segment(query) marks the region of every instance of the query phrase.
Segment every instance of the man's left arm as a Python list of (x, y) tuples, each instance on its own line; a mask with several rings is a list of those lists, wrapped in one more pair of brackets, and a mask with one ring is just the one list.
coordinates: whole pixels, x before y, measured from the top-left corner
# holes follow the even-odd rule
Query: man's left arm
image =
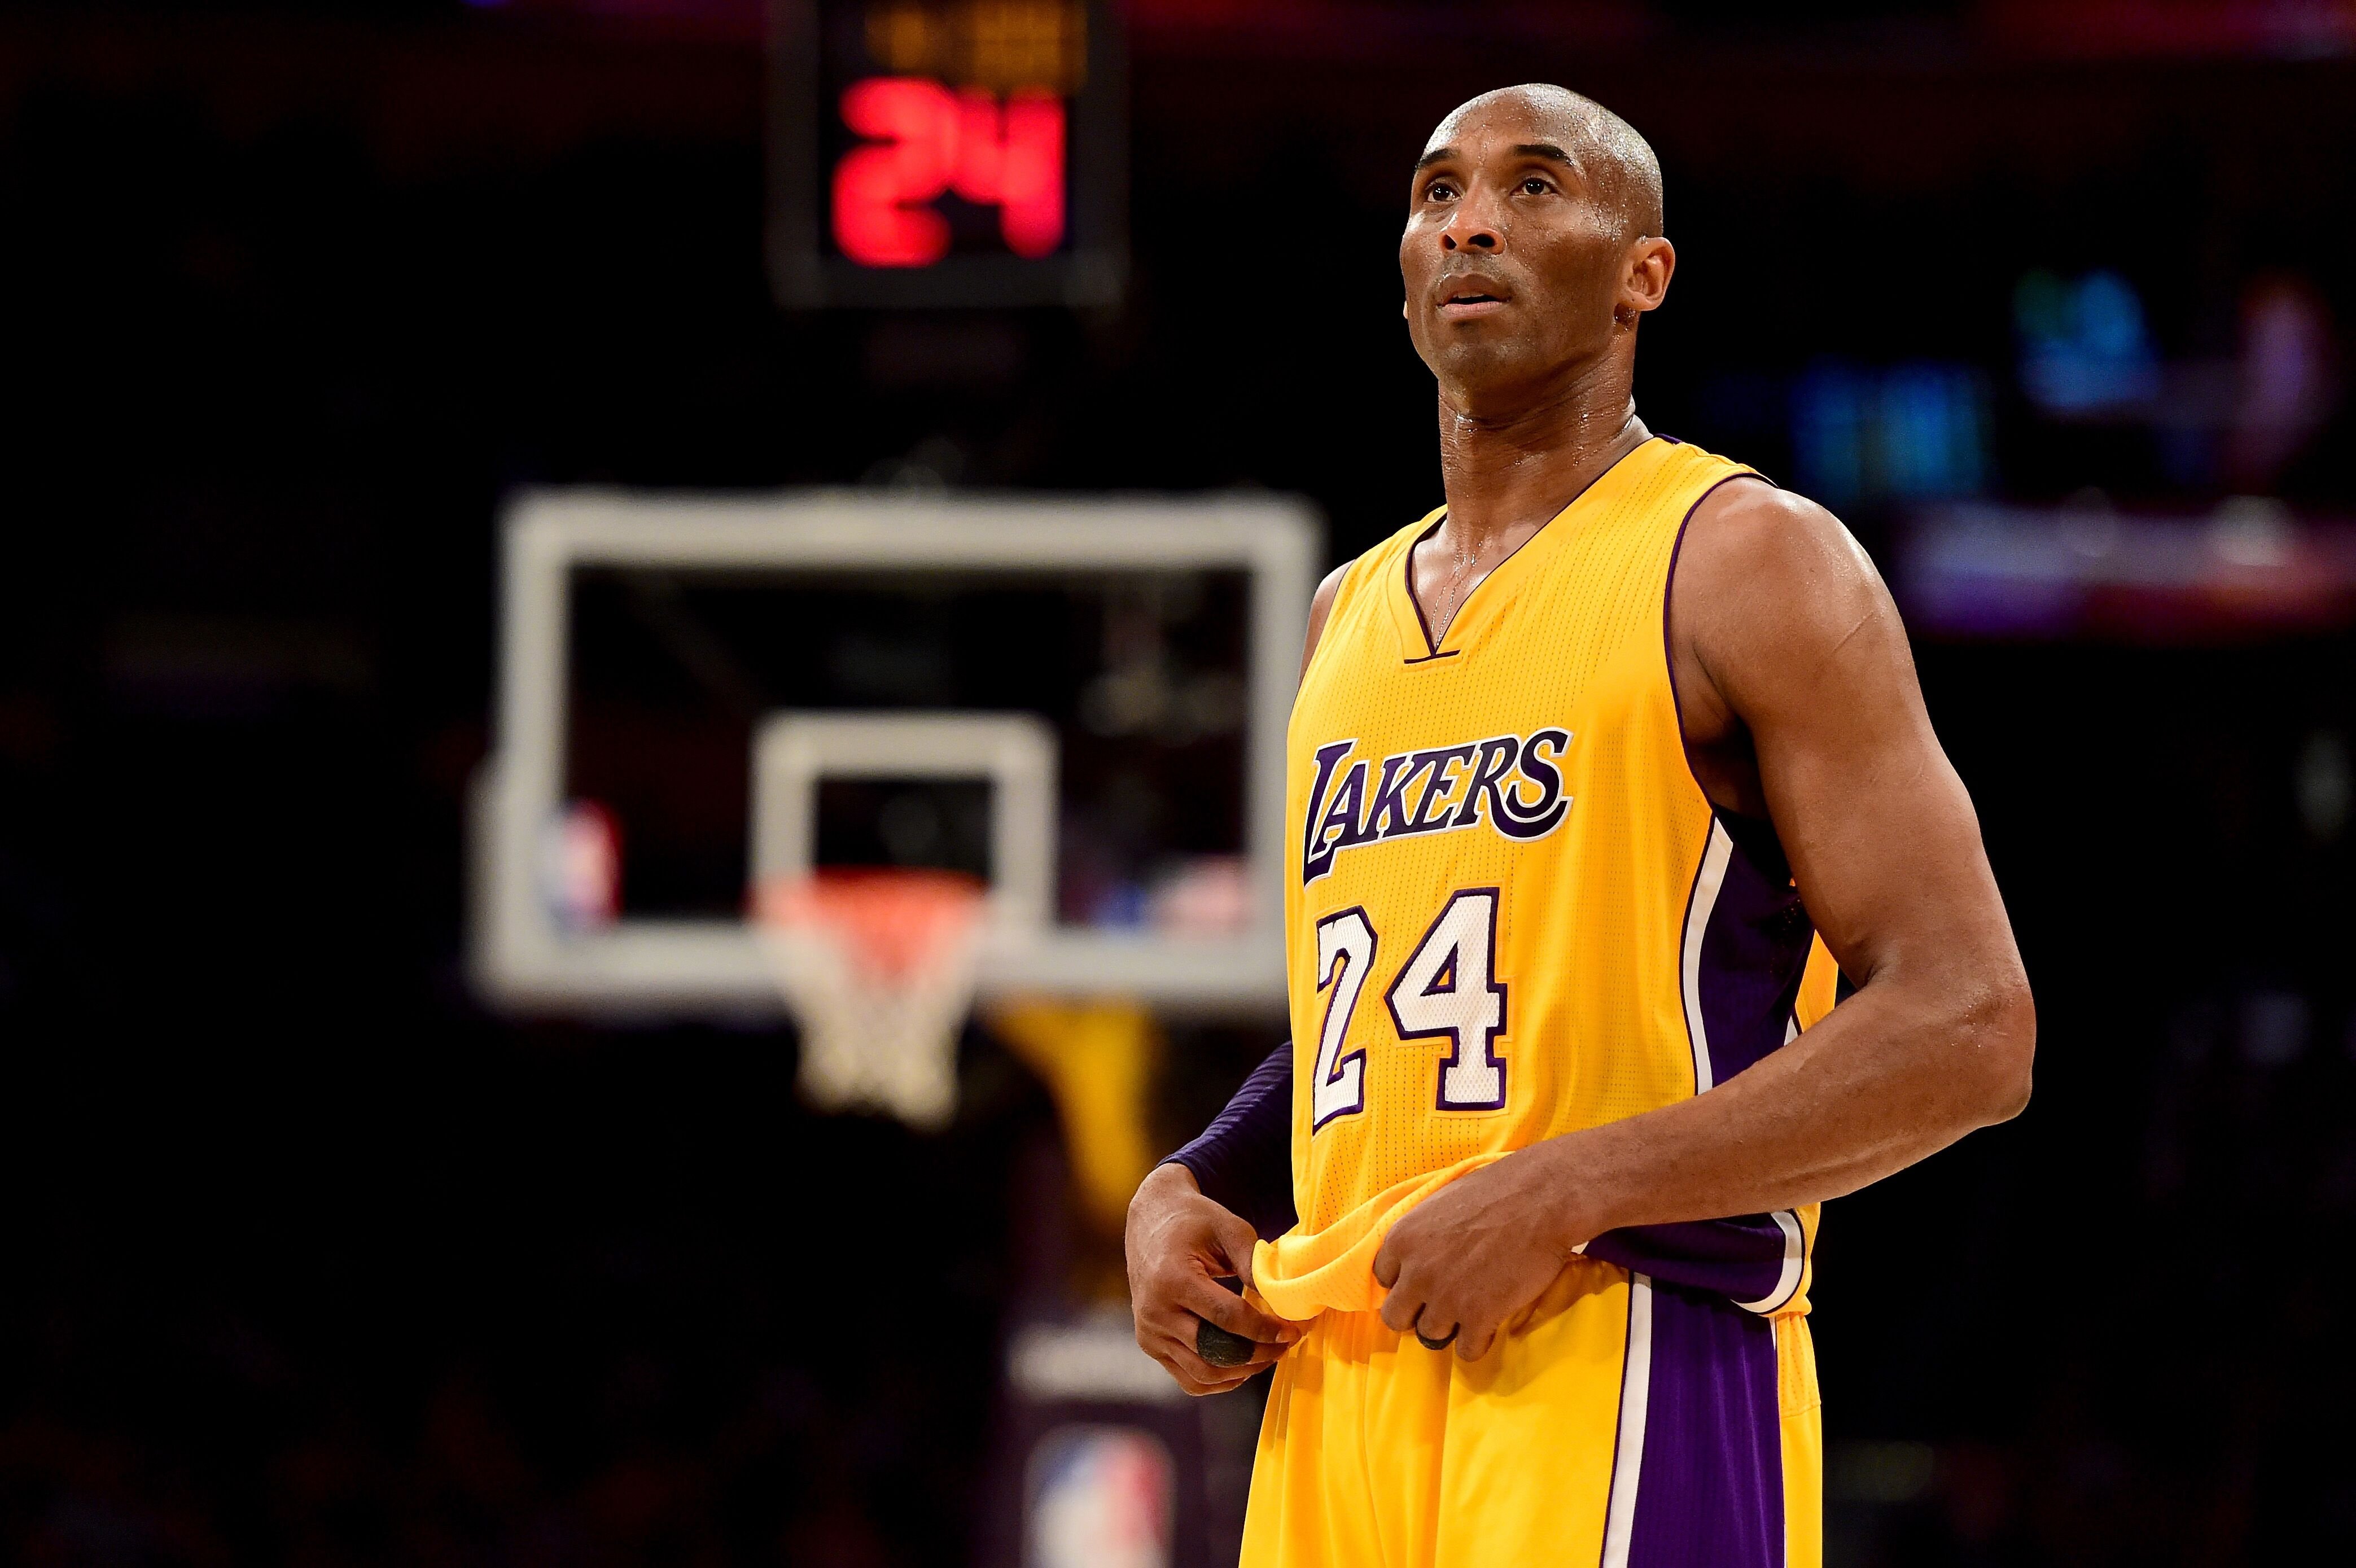
[(1822, 1023), (1709, 1092), (1635, 1117), (1540, 1143), (1451, 1184), (1395, 1225), (1375, 1263), (1387, 1324), (1439, 1337), (1457, 1324), (1459, 1355), (1483, 1356), (1501, 1326), (1555, 1278), (1577, 1248), (1609, 1229), (1772, 1211), (1844, 1195), (1910, 1165), (1975, 1129), (2015, 1116), (2028, 1101), (2034, 1045), (2034, 1005), (1967, 794), (1933, 733), (1896, 606), (1861, 548), (1824, 509), (1760, 483), (1727, 484), (1697, 509), (1680, 554), (1670, 612), (1672, 662), (1688, 735), (1747, 736), (1762, 796), (1816, 929), (1858, 990)]

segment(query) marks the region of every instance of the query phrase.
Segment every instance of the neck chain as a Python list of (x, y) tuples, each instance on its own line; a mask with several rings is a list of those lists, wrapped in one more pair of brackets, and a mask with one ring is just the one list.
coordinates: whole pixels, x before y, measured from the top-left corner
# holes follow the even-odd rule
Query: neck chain
[(1465, 596), (1460, 586), (1470, 570), (1479, 559), (1478, 550), (1467, 551), (1452, 543), (1449, 547), (1454, 570), (1444, 586), (1448, 595), (1447, 614), (1440, 618), (1431, 634), (1436, 638), (1443, 636)]

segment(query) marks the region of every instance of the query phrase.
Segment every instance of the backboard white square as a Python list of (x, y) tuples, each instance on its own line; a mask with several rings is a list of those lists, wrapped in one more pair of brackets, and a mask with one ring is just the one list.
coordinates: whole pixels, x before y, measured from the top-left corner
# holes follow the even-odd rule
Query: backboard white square
[(1054, 917), (1055, 733), (1036, 716), (1022, 714), (928, 713), (845, 714), (787, 712), (769, 716), (756, 733), (754, 753), (751, 861), (755, 886), (808, 876), (815, 869), (819, 786), (827, 778), (980, 779), (991, 787), (989, 924), (1001, 940), (1035, 937)]

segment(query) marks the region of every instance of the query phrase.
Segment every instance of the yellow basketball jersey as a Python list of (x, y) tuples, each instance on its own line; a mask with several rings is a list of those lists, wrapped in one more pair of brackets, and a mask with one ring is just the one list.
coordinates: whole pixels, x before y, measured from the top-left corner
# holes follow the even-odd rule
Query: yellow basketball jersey
[[(1771, 827), (1715, 812), (1687, 768), (1665, 649), (1665, 596), (1684, 524), (1705, 494), (1752, 471), (1676, 440), (1654, 437), (1620, 460), (1478, 585), (1435, 643), (1412, 592), (1408, 558), (1437, 510), (1361, 557), (1346, 570), (1296, 701), (1289, 732), (1287, 934), (1295, 1052), (1295, 1231), (1262, 1248), (1254, 1273), (1259, 1294), (1289, 1318), (1377, 1306), (1370, 1262), (1389, 1221), (1446, 1180), (1515, 1149), (1702, 1093), (1774, 1048), (1830, 1005), (1830, 966), (1809, 929)], [(1729, 1297), (1762, 1314), (1804, 1309), (1814, 1210), (1758, 1218), (1773, 1254), (1763, 1292), (1728, 1285)]]

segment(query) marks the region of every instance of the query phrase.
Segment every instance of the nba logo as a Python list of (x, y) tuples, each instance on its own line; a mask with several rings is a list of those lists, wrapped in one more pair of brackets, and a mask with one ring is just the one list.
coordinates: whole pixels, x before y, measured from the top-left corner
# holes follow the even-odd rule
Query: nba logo
[(1066, 1425), (1048, 1431), (1032, 1453), (1026, 1497), (1023, 1562), (1025, 1568), (1171, 1568), (1173, 1466), (1168, 1451), (1156, 1436), (1139, 1428), (1105, 1425)]

